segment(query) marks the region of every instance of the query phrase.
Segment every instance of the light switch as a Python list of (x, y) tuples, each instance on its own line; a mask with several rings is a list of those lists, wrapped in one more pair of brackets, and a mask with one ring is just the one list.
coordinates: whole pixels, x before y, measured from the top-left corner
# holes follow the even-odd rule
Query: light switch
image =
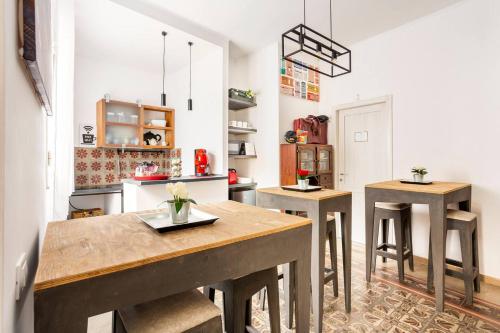
[(26, 287), (27, 281), (27, 260), (26, 255), (24, 252), (19, 259), (16, 265), (16, 282), (15, 291), (16, 301), (20, 299), (21, 291)]

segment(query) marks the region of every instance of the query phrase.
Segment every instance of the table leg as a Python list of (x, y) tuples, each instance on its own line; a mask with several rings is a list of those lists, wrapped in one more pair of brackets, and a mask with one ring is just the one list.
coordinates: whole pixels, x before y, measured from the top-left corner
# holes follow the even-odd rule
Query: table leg
[(309, 218), (313, 221), (312, 230), (311, 259), (311, 273), (313, 320), (315, 332), (322, 332), (323, 320), (322, 322), (323, 314), (324, 289), (325, 257), (327, 212), (320, 205), (307, 212)]
[(285, 302), (285, 321), (287, 328), (292, 329), (293, 323), (294, 296), (295, 274), (294, 276), (295, 268), (295, 262), (290, 263), (282, 265), (283, 275), (284, 296)]
[(310, 255), (307, 255), (302, 258), (297, 260), (295, 264), (295, 301), (296, 330), (297, 333), (310, 333), (310, 278), (311, 266)]
[(351, 313), (351, 256), (352, 238), (351, 209), (348, 209), (346, 213), (341, 213), (342, 242), (343, 260), (344, 287), (345, 301), (345, 308), (347, 313)]
[(444, 275), (445, 263), (446, 237), (446, 215), (447, 209), (444, 200), (437, 200), (429, 205), (430, 215), (431, 242), (432, 252), (432, 258), (436, 304), (436, 310), (440, 312), (444, 311), (444, 296), (445, 274)]
[(375, 199), (373, 194), (370, 190), (365, 188), (365, 243), (366, 277), (366, 281), (369, 282), (371, 281), (371, 275), (372, 253), (373, 231), (373, 226), (375, 203)]
[(57, 297), (35, 295), (34, 306), (34, 333), (45, 333), (49, 332), (54, 333), (63, 333), (67, 332), (82, 333), (87, 333), (88, 317), (82, 312), (81, 305), (73, 304), (69, 304), (65, 302), (58, 302)]

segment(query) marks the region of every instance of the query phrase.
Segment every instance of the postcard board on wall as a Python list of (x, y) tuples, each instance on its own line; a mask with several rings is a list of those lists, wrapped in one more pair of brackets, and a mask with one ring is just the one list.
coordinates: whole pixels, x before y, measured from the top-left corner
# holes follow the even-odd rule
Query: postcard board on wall
[(282, 59), (281, 62), (281, 71), (280, 92), (286, 95), (293, 96), (311, 101), (319, 102), (320, 98), (320, 80), (319, 73), (309, 69), (301, 64), (292, 63), (291, 61)]

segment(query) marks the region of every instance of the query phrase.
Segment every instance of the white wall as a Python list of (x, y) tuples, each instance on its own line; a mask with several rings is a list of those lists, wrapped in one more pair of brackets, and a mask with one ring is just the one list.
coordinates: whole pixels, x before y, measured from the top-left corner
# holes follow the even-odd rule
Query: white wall
[(184, 67), (173, 73), (168, 74), (166, 83), (167, 99), (167, 104), (176, 110), (175, 124), (176, 128), (176, 146), (182, 150), (183, 175), (194, 175), (194, 149), (202, 148), (207, 150), (212, 173), (221, 174), (225, 173), (224, 166), (224, 133), (226, 126), (224, 119), (224, 108), (222, 95), (224, 90), (223, 79), (223, 48), (215, 47), (214, 51), (197, 60), (193, 56), (192, 73), (192, 88), (193, 110), (187, 111), (187, 103), (189, 96), (189, 66)]
[(74, 99), (75, 103), (74, 126), (75, 131), (74, 136), (75, 144), (78, 145), (79, 128), (79, 124), (85, 123), (96, 124), (96, 102), (104, 97), (104, 93), (109, 93), (112, 99), (133, 102), (140, 98), (143, 104), (160, 105), (161, 84), (162, 76), (161, 69), (156, 72), (148, 72), (140, 69), (140, 64), (135, 68), (128, 66), (123, 66), (113, 61), (113, 59), (97, 57), (93, 58), (86, 57), (77, 53), (75, 59), (75, 95)]
[[(500, 125), (500, 101), (498, 97), (500, 82), (500, 2), (493, 0), (467, 0), (393, 30), (351, 46), (353, 59), (353, 73), (322, 82), (323, 89), (320, 113), (331, 114), (332, 106), (355, 101), (357, 93), (363, 99), (386, 95), (393, 95), (394, 178), (408, 177), (410, 168), (415, 165), (425, 165), (430, 172), (428, 179), (472, 182), (472, 211), (479, 214), (479, 244), (481, 273), (500, 278), (500, 267), (498, 259), (498, 236), (500, 232), (500, 212), (497, 207), (500, 200), (500, 179), (497, 175), (500, 162), (497, 133)], [(427, 257), (429, 223), (427, 206), (416, 206), (413, 227), (414, 251), (416, 255)], [(459, 244), (454, 240), (448, 243), (449, 252), (459, 257)], [(353, 234), (353, 240), (364, 241), (364, 234)], [(360, 225), (364, 221), (352, 221)]]
[[(223, 61), (222, 50), (214, 46), (214, 51), (193, 63), (193, 70), (192, 95), (194, 108), (191, 112), (187, 112), (188, 86), (188, 68), (184, 67), (173, 73), (166, 73), (166, 84), (167, 106), (176, 108), (176, 147), (183, 150), (183, 174), (188, 175), (194, 173), (194, 164), (193, 160), (194, 148), (206, 148), (212, 155), (211, 163), (215, 173), (223, 173), (224, 144), (223, 139)], [(78, 143), (78, 132), (79, 124), (84, 123), (96, 124), (96, 103), (105, 93), (109, 93), (112, 99), (134, 102), (140, 98), (143, 104), (160, 105), (162, 75), (161, 71), (151, 72), (142, 70), (140, 64), (135, 68), (118, 64), (111, 59), (93, 58), (85, 57), (77, 54), (75, 62), (75, 113), (74, 117), (75, 143)]]
[[(298, 118), (304, 118), (310, 115), (319, 115), (319, 103), (302, 99), (297, 97), (280, 94), (279, 99), (279, 109), (280, 113), (279, 122), (279, 127), (280, 143), (286, 143), (284, 139), (284, 134), (288, 131), (293, 129), (293, 121)], [(331, 145), (334, 142), (330, 142)]]
[[(2, 128), (2, 143), (5, 154), (5, 168), (1, 183), (5, 195), (3, 206), (4, 233), (2, 241), (4, 262), (2, 279), (3, 289), (3, 320), (2, 331), (7, 332), (33, 332), (33, 294), (32, 283), (37, 262), (39, 228), (44, 225), (45, 164), (44, 139), (44, 114), (33, 92), (30, 82), (18, 57), (17, 32), (17, 0), (7, 0), (2, 3), (5, 15), (1, 23), (4, 27), (5, 49), (2, 55), (5, 67), (5, 81), (9, 83), (4, 86), (5, 124), (9, 125)], [(16, 263), (22, 253), (28, 254), (29, 277), (28, 286), (23, 293), (20, 301), (15, 302), (15, 269)]]
[(241, 89), (252, 89), (256, 94), (257, 107), (251, 108), (245, 111), (230, 111), (229, 119), (247, 120), (258, 130), (257, 134), (248, 136), (248, 141), (253, 142), (256, 148), (257, 158), (234, 161), (230, 161), (230, 167), (236, 167), (240, 176), (250, 176), (258, 183), (258, 187), (275, 186), (279, 185), (279, 140), (280, 136), (279, 129), (279, 54), (278, 43), (273, 43), (241, 59), (230, 61), (230, 86)]

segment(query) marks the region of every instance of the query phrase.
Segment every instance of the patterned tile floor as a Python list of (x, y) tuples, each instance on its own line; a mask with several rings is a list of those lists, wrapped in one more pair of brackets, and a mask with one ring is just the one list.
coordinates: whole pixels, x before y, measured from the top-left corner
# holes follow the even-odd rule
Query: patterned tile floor
[[(399, 283), (394, 265), (377, 265), (377, 271), (369, 285), (364, 279), (364, 256), (361, 246), (353, 246), (352, 297), (352, 314), (346, 314), (344, 308), (343, 281), (340, 279), (339, 298), (334, 297), (331, 283), (325, 286), (324, 319), (324, 332), (425, 332), (432, 333), (451, 332), (455, 333), (476, 332), (500, 332), (500, 305), (483, 300), (481, 294), (475, 296), (473, 307), (463, 306), (463, 292), (450, 288), (446, 288), (446, 301), (445, 312), (439, 314), (435, 310), (434, 296), (426, 291), (425, 281), (411, 272), (406, 271), (406, 279), (404, 284)], [(267, 310), (263, 311), (259, 309), (257, 297), (254, 297), (253, 318), (253, 326), (261, 332), (269, 332)], [(98, 333), (110, 332), (110, 318), (108, 314), (89, 319), (89, 332)], [(220, 307), (221, 301), (220, 293), (217, 293), (216, 302)], [(282, 325), (282, 332), (295, 332)], [(340, 266), (339, 277), (343, 277)], [(281, 310), (285, 309), (282, 302)], [(339, 263), (343, 262), (339, 256)], [(283, 323), (284, 314), (281, 317)]]

